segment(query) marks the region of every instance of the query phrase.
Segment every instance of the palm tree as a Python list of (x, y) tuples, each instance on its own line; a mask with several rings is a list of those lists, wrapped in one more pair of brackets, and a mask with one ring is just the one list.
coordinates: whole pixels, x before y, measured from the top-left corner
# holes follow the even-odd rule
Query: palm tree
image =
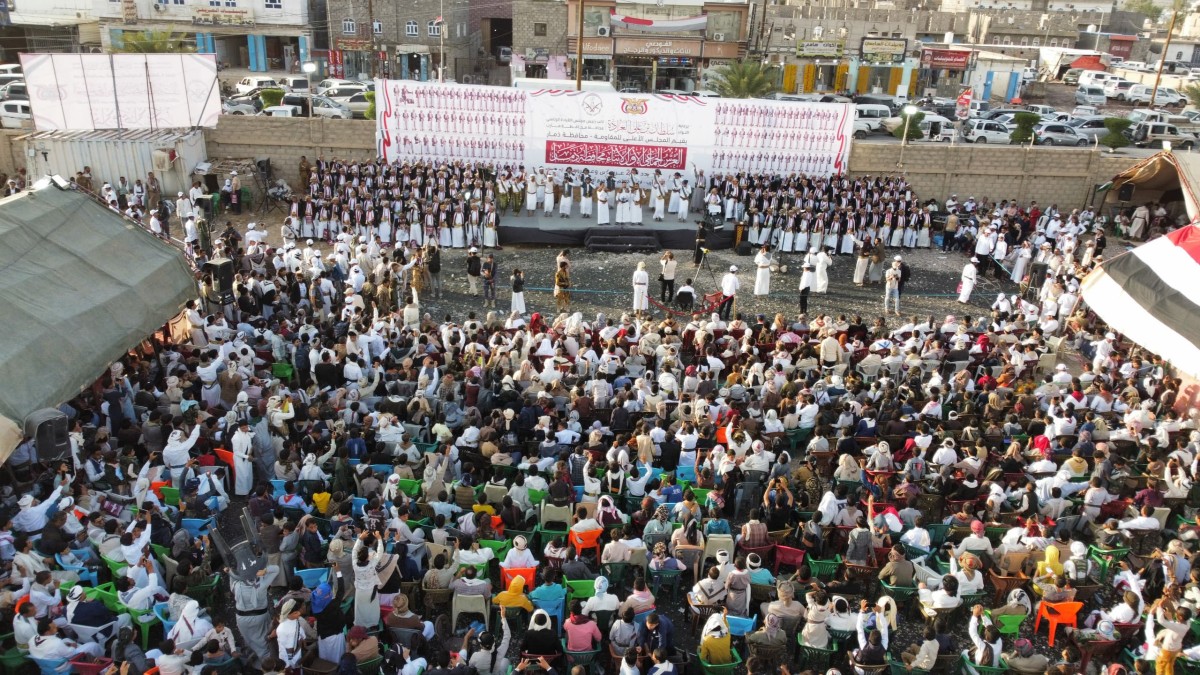
[(1180, 91), (1187, 99), (1189, 104), (1194, 107), (1200, 107), (1200, 84), (1193, 83), (1183, 87)]
[(138, 53), (142, 54), (195, 52), (195, 46), (185, 34), (168, 31), (149, 30), (140, 32), (127, 32), (123, 34), (123, 44), (119, 47), (113, 47), (110, 51), (114, 53)]
[(722, 97), (731, 98), (760, 98), (775, 92), (778, 88), (762, 63), (757, 61), (743, 60), (718, 67), (710, 80), (711, 85)]

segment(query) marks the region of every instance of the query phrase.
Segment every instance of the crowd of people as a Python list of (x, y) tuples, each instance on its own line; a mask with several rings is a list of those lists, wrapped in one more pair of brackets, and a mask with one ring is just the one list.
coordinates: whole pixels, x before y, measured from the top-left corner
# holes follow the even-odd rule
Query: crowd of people
[[(459, 212), (475, 206), (462, 190), (481, 190), (480, 213), (492, 213), (489, 176), (467, 167), (439, 170), (317, 161), (288, 225), (339, 201), (330, 269), (312, 242), (298, 250), (295, 239), (329, 233), (302, 229), (270, 259), (261, 230), (225, 229), (215, 245), (238, 269), (234, 305), (190, 302), (180, 335), (147, 340), (69, 404), (72, 458), (47, 462), (27, 437), (6, 462), (0, 549), (9, 576), (0, 609), (13, 614), (14, 649), (40, 660), (113, 658), (123, 673), (297, 672), (301, 667), (345, 673), (379, 662), (383, 673), (461, 675), (574, 670), (591, 654), (620, 675), (679, 673), (690, 658), (715, 667), (745, 658), (748, 673), (788, 672), (796, 645), (807, 669), (872, 672), (892, 660), (926, 672), (954, 658), (975, 675), (1005, 666), (1021, 672), (1076, 675), (1083, 654), (1131, 652), (1130, 670), (1172, 675), (1179, 660), (1200, 659), (1188, 625), (1200, 602), (1200, 569), (1192, 570), (1197, 532), (1191, 485), (1200, 468), (1200, 422), (1165, 361), (1110, 332), (1079, 299), (1078, 282), (1103, 256), (1103, 223), (1089, 214), (988, 201), (919, 205), (901, 178), (722, 182), (719, 217), (743, 221), (768, 256), (805, 223), (836, 255), (847, 238), (942, 246), (1007, 265), (1022, 292), (998, 297), (990, 311), (950, 316), (709, 316), (650, 318), (647, 291), (634, 289), (639, 315), (590, 320), (560, 304), (559, 314), (474, 312), (438, 320), (420, 311), (421, 293), (441, 290), (411, 275), (443, 245), (442, 222), (450, 222), (449, 246), (485, 244), (486, 232), (454, 234)], [(398, 227), (421, 248), (385, 246), (378, 221), (388, 195), (405, 187), (430, 199), (434, 229)], [(1075, 630), (1059, 628), (1057, 653), (1034, 649), (1034, 615), (1051, 610), (1078, 616)], [(211, 519), (243, 508), (248, 550)], [(918, 639), (902, 643), (898, 613), (927, 619)], [(888, 299), (903, 279), (896, 260), (881, 277)], [(682, 621), (700, 630), (696, 649), (684, 649)], [(469, 250), (467, 272), (488, 263)]]

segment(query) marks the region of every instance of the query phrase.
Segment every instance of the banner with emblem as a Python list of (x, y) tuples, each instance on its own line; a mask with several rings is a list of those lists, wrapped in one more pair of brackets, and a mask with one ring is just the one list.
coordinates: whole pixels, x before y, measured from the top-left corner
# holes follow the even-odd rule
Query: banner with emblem
[(483, 161), (502, 166), (571, 166), (623, 173), (633, 168), (683, 172), (730, 173), (745, 171), (792, 172), (827, 175), (846, 171), (853, 132), (853, 105), (847, 104), (712, 98), (684, 95), (523, 89), (419, 82), (410, 80), (376, 80), (376, 101), (379, 153), (389, 161), (421, 157), (446, 160)]

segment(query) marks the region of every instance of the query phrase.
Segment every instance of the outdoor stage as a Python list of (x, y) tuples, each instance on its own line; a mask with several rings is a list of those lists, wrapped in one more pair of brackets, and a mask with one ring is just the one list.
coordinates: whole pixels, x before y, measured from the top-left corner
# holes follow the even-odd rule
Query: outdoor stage
[[(682, 223), (673, 217), (661, 222), (646, 221), (643, 225), (596, 225), (595, 217), (585, 219), (577, 215), (564, 219), (555, 214), (551, 216), (542, 216), (540, 209), (534, 217), (508, 215), (500, 219), (499, 228), (500, 245), (521, 244), (543, 244), (555, 246), (582, 246), (590, 229), (593, 234), (603, 230), (607, 234), (619, 234), (625, 232), (640, 235), (651, 233), (657, 236), (661, 248), (677, 250), (692, 249), (695, 245), (698, 226), (696, 222), (703, 216), (699, 213), (691, 214), (688, 220)], [(709, 235), (706, 241), (706, 247), (715, 250), (732, 248), (734, 239), (734, 228), (732, 223), (727, 223), (724, 228)]]

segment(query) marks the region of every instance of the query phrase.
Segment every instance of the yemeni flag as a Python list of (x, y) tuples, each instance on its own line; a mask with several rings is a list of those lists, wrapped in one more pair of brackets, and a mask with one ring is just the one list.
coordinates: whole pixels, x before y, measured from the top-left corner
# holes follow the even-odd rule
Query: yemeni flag
[(1191, 376), (1200, 377), (1200, 280), (1200, 226), (1190, 225), (1142, 245), (1103, 263), (1082, 281), (1083, 300), (1110, 326)]
[(708, 18), (706, 14), (677, 19), (647, 19), (618, 14), (613, 7), (610, 11), (610, 21), (612, 25), (632, 30), (655, 32), (676, 32), (700, 30), (706, 30)]

